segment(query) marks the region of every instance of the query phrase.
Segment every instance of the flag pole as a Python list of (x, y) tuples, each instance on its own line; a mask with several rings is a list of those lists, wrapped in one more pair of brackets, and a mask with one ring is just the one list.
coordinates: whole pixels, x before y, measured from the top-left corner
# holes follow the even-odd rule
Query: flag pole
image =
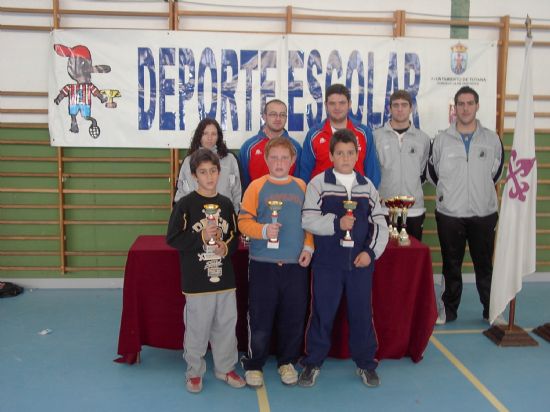
[[(493, 325), (482, 333), (498, 346), (505, 347), (513, 347), (538, 346), (538, 342), (529, 335), (524, 329), (519, 326), (514, 324), (515, 320), (515, 312), (516, 298), (513, 298), (509, 304), (509, 319), (507, 325)], [(542, 334), (546, 333), (547, 337), (540, 335), (542, 337), (550, 341), (550, 322), (538, 328), (542, 328)], [(540, 334), (535, 331), (535, 333)]]
[(515, 320), (515, 314), (516, 298), (514, 297), (511, 301), (509, 307), (509, 316), (508, 329), (510, 332), (513, 328), (513, 327)]
[[(513, 330), (513, 326), (515, 321), (515, 316), (516, 298), (514, 297), (511, 301), (509, 307), (509, 315), (508, 330), (511, 331)], [(526, 33), (527, 37), (531, 39), (532, 37), (532, 33), (531, 20), (528, 14), (525, 21), (526, 31)]]
[[(515, 295), (509, 302), (509, 312), (508, 325), (494, 325), (482, 333), (497, 345), (500, 346), (538, 346), (538, 342), (534, 339), (523, 329), (515, 324), (515, 318), (516, 299)], [(528, 14), (525, 22), (527, 38), (532, 39), (531, 26), (531, 20)], [(547, 333), (549, 342), (550, 340), (550, 322), (541, 327)], [(517, 128), (517, 124), (514, 133), (514, 146), (515, 144)], [(512, 161), (510, 161), (509, 169), (512, 167)], [(524, 80), (522, 77), (522, 90)], [(524, 91), (520, 90), (520, 94), (526, 92)], [(523, 272), (519, 274), (523, 277)], [(527, 49), (526, 50), (526, 60), (527, 58)], [(527, 69), (524, 66), (524, 71)]]

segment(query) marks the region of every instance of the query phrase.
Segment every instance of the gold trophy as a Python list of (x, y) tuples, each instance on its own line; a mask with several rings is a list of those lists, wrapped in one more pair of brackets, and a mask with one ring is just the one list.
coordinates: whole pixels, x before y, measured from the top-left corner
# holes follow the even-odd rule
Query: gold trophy
[[(346, 210), (346, 215), (349, 216), (353, 217), (353, 212), (356, 208), (357, 206), (357, 202), (355, 201), (347, 200), (343, 200), (343, 205)], [(344, 238), (340, 240), (340, 244), (343, 248), (344, 247), (350, 248), (354, 246), (354, 242), (352, 238), (349, 230), (346, 230), (346, 232)]]
[(406, 230), (406, 224), (408, 209), (413, 206), (415, 202), (415, 198), (412, 196), (408, 196), (400, 196), (398, 197), (402, 211), (402, 226), (401, 231), (399, 235), (399, 240), (398, 242), (399, 246), (408, 246), (411, 244), (409, 236)]
[(114, 102), (114, 98), (119, 97), (121, 97), (121, 94), (119, 90), (113, 89), (105, 89), (99, 91), (108, 98), (108, 100), (105, 104), (105, 107), (110, 108), (116, 108), (118, 103)]
[[(221, 265), (221, 257), (214, 253), (217, 247), (215, 239), (211, 237), (204, 246), (205, 253), (201, 259), (207, 261), (207, 275), (210, 282), (215, 283), (220, 282), (220, 277), (222, 274)], [(216, 219), (216, 215), (219, 211), (219, 206), (216, 204), (205, 204), (203, 206), (207, 221), (207, 225), (217, 225)]]
[[(208, 225), (216, 225), (216, 219), (215, 215), (218, 213), (219, 207), (217, 204), (206, 204), (202, 207), (204, 207), (204, 211), (206, 215)], [(212, 252), (215, 250), (216, 242), (212, 236), (208, 241), (206, 251), (208, 252)]]
[(399, 202), (398, 197), (391, 197), (385, 200), (385, 204), (388, 208), (389, 212), (389, 218), (390, 224), (388, 229), (389, 233), (390, 240), (396, 241), (399, 237), (398, 226)]
[(397, 198), (393, 197), (388, 198), (384, 199), (384, 203), (388, 210), (388, 216), (389, 224), (388, 229), (390, 240), (395, 240), (394, 235), (394, 230), (398, 236), (396, 225), (396, 216), (397, 212), (396, 205), (396, 199)]
[[(279, 211), (282, 209), (283, 203), (282, 201), (276, 200), (270, 200), (267, 202), (271, 212), (271, 217), (272, 223), (277, 223)], [(278, 249), (279, 247), (279, 240), (276, 238), (269, 238), (267, 244), (267, 248), (270, 249)]]

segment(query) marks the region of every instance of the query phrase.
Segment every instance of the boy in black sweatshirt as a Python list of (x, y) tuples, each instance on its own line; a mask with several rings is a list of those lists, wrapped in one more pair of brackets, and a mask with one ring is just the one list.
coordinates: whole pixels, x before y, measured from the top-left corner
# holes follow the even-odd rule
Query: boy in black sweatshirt
[(236, 216), (231, 200), (217, 193), (216, 187), (220, 169), (220, 162), (216, 154), (207, 149), (201, 149), (192, 154), (190, 161), (191, 172), (198, 184), (198, 189), (180, 199), (174, 207), (170, 219), (166, 238), (168, 244), (179, 251), (180, 259), (182, 292), (186, 298), (184, 313), (185, 332), (184, 339), (184, 358), (187, 363), (186, 384), (187, 390), (195, 394), (202, 390), (202, 378), (206, 369), (204, 356), (210, 341), (212, 351), (216, 377), (228, 383), (232, 387), (241, 389), (246, 383), (234, 370), (238, 359), (237, 342), (235, 331), (237, 318), (235, 278), (230, 256), (237, 246)]

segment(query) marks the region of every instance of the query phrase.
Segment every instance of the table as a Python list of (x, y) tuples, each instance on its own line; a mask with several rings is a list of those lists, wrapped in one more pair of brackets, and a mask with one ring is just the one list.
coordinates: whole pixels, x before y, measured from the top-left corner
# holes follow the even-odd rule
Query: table
[[(123, 291), (123, 302), (118, 347), (119, 358), (114, 361), (132, 364), (138, 360), (142, 345), (161, 348), (182, 350), (184, 334), (183, 313), (185, 297), (181, 294), (178, 251), (165, 244), (164, 236), (139, 236), (129, 250), (125, 271)], [(379, 344), (377, 359), (397, 359), (408, 356), (416, 363), (421, 360), (434, 326), (437, 316), (430, 251), (428, 247), (411, 237), (411, 246), (399, 247), (390, 243), (381, 257), (376, 262), (373, 284), (373, 306), (374, 322)], [(247, 351), (247, 329), (246, 318), (248, 293), (247, 280), (248, 250), (241, 245), (232, 258), (236, 276), (238, 321), (236, 330), (239, 351)], [(349, 358), (348, 341), (348, 327), (344, 305), (342, 304), (333, 329), (333, 343), (329, 356), (343, 358)]]

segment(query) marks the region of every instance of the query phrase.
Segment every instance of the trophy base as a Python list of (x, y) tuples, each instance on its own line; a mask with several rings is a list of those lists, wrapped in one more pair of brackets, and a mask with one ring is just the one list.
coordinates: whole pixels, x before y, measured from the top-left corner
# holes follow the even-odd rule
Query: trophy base
[(341, 239), (340, 241), (340, 245), (343, 247), (350, 248), (354, 247), (354, 241), (350, 239), (350, 240), (345, 239)]
[(401, 238), (401, 236), (398, 240), (398, 245), (401, 246), (410, 246), (411, 244), (411, 242), (409, 238)]
[(405, 227), (403, 227), (400, 232), (398, 238), (398, 245), (401, 246), (410, 246), (411, 242), (408, 234), (406, 231)]
[(399, 233), (396, 227), (394, 226), (392, 230), (389, 235), (392, 240), (397, 241), (399, 238)]
[(209, 280), (211, 283), (216, 283), (220, 282), (220, 278), (216, 276), (217, 277), (210, 277)]
[(117, 107), (117, 103), (115, 102), (107, 102), (106, 104), (105, 102), (105, 107), (108, 108), (115, 108)]
[(267, 248), (270, 249), (279, 249), (279, 241), (275, 241), (269, 240), (267, 243)]

